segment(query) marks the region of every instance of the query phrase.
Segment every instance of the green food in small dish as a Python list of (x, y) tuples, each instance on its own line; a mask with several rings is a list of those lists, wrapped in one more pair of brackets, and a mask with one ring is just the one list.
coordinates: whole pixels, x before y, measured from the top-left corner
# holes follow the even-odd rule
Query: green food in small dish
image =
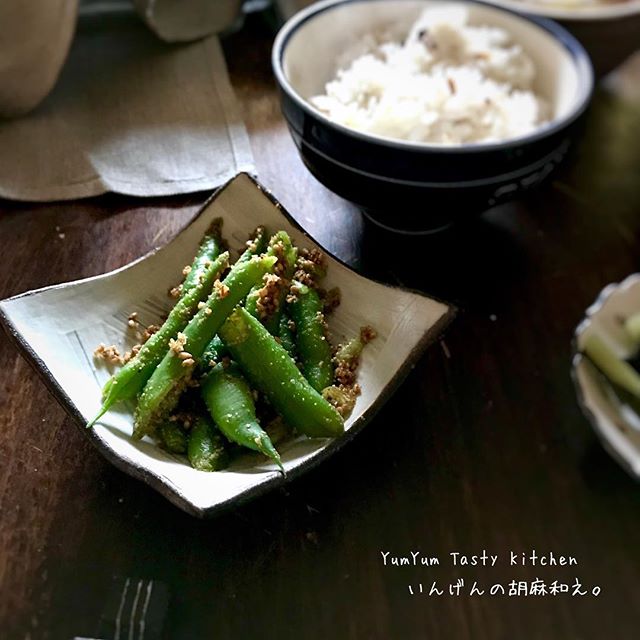
[[(318, 251), (299, 250), (285, 231), (270, 232), (264, 225), (257, 228), (232, 265), (219, 221), (215, 222), (203, 237), (193, 262), (183, 270), (184, 282), (170, 291), (177, 301), (163, 324), (135, 349), (104, 387), (102, 409), (90, 426), (113, 407), (125, 401), (135, 401), (133, 437), (151, 439), (171, 454), (184, 457), (194, 469), (206, 472), (222, 471), (242, 452), (263, 457), (284, 472), (278, 448), (294, 437), (334, 438), (344, 433), (344, 425), (360, 391), (355, 378), (363, 342), (360, 335), (344, 345), (331, 345), (325, 316), (337, 305), (335, 296), (326, 294), (320, 285), (327, 271), (324, 256)], [(345, 369), (345, 349), (351, 354)], [(359, 340), (357, 349), (348, 346)]]

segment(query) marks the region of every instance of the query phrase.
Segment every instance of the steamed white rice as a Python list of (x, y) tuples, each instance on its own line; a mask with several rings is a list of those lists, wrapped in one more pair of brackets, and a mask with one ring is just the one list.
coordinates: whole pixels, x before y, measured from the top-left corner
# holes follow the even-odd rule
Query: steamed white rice
[(357, 54), (346, 52), (351, 62), (338, 70), (336, 78), (325, 85), (326, 94), (313, 97), (311, 102), (332, 120), (357, 130), (390, 138), (450, 145), (502, 140), (527, 134), (549, 119), (550, 110), (547, 103), (532, 90), (536, 71), (530, 58), (504, 29), (487, 26), (470, 25), (465, 7), (439, 7), (425, 10), (403, 43), (389, 41), (383, 34), (371, 34), (355, 44)]

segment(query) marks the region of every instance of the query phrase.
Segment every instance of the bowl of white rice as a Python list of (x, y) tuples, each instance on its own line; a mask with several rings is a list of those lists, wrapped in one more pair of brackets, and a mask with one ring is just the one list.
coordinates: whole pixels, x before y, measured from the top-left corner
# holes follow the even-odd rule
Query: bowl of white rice
[(524, 17), (508, 10), (478, 2), (450, 0), (326, 0), (301, 11), (284, 25), (274, 43), (272, 63), (281, 94), (283, 113), (301, 157), (313, 174), (330, 189), (360, 206), (371, 220), (386, 228), (414, 233), (428, 232), (487, 209), (542, 182), (566, 155), (592, 94), (593, 74), (587, 53), (571, 35), (551, 21)]

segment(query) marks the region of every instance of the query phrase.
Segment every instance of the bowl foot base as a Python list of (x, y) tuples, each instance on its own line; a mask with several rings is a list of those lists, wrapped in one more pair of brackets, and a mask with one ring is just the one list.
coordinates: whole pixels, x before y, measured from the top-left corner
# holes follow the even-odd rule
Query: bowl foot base
[(420, 236), (436, 234), (449, 229), (455, 225), (455, 221), (444, 221), (428, 228), (419, 227), (413, 228), (411, 227), (407, 228), (391, 226), (378, 220), (369, 210), (360, 209), (367, 223), (387, 232), (401, 235)]

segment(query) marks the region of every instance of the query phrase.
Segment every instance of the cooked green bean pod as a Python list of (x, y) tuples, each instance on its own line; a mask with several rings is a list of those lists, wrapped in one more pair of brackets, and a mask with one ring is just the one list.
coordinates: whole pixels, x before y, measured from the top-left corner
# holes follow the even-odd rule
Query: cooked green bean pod
[(640, 344), (640, 313), (636, 313), (627, 318), (624, 322), (624, 326), (626, 330), (629, 335), (637, 345)]
[(594, 332), (589, 332), (585, 336), (582, 346), (582, 350), (589, 358), (602, 372), (609, 380), (637, 398), (640, 398), (640, 376), (630, 364), (619, 357), (610, 344), (604, 339)]
[(111, 377), (103, 389), (103, 404), (99, 414), (86, 426), (91, 426), (117, 402), (133, 398), (142, 390), (157, 366), (166, 354), (170, 342), (187, 324), (195, 312), (199, 303), (209, 294), (216, 278), (228, 265), (228, 255), (226, 251), (205, 268), (201, 278), (175, 305), (160, 329), (147, 340), (136, 356)]
[(216, 259), (221, 252), (224, 245), (221, 234), (222, 219), (216, 219), (211, 225), (201, 242), (197, 253), (180, 288), (181, 295), (183, 296), (195, 286), (204, 275), (211, 262)]
[(201, 361), (204, 351), (235, 306), (243, 300), (251, 289), (273, 265), (275, 258), (262, 256), (235, 264), (223, 282), (218, 284), (207, 301), (173, 342), (170, 348), (147, 382), (139, 399), (134, 422), (134, 437), (139, 438), (153, 433), (159, 423), (176, 405), (180, 395), (189, 382), (195, 365)]
[(377, 334), (375, 330), (369, 326), (362, 326), (357, 336), (351, 339), (337, 348), (334, 359), (338, 363), (346, 363), (352, 366), (358, 364), (360, 355), (367, 344), (376, 338)]
[(375, 330), (369, 326), (362, 326), (358, 335), (339, 347), (336, 352), (333, 359), (335, 366), (335, 385), (325, 387), (322, 392), (323, 397), (330, 402), (345, 419), (351, 414), (355, 406), (357, 398), (360, 392), (357, 382), (357, 371), (364, 346), (377, 337)]
[(278, 335), (279, 323), (284, 306), (285, 300), (296, 265), (298, 250), (292, 243), (290, 236), (285, 231), (280, 231), (270, 238), (266, 255), (275, 256), (277, 260), (272, 273), (265, 275), (264, 282), (253, 289), (247, 297), (245, 308), (262, 322), (272, 335)]
[(210, 363), (219, 363), (228, 353), (228, 352), (224, 344), (218, 335), (215, 335), (206, 347), (202, 357), (202, 368), (207, 372), (213, 365)]
[(229, 454), (224, 438), (214, 426), (208, 417), (198, 417), (192, 427), (189, 434), (187, 452), (190, 464), (197, 470), (211, 472), (221, 470), (228, 466), (229, 462)]
[(264, 393), (271, 404), (287, 423), (301, 432), (311, 437), (330, 437), (340, 435), (344, 429), (343, 419), (331, 405), (308, 383), (284, 348), (275, 339), (258, 320), (241, 307), (232, 313), (219, 330), (219, 335), (253, 387)]
[(187, 436), (177, 423), (167, 420), (161, 424), (158, 430), (161, 442), (166, 449), (172, 453), (183, 454), (187, 452)]
[(277, 334), (281, 344), (292, 358), (295, 359), (296, 355), (296, 347), (295, 334), (292, 328), (293, 321), (291, 319), (284, 311), (280, 318), (278, 334)]
[(326, 326), (323, 311), (323, 304), (316, 290), (296, 281), (291, 288), (291, 301), (287, 307), (296, 327), (296, 345), (304, 375), (314, 389), (319, 392), (333, 383), (334, 372), (331, 346), (326, 335)]
[(232, 364), (225, 368), (222, 364), (218, 364), (211, 371), (201, 385), (201, 391), (202, 397), (215, 423), (222, 433), (230, 440), (240, 445), (259, 452), (271, 459), (283, 470), (279, 455), (266, 432), (261, 428), (257, 420), (254, 402), (251, 390), (237, 366)]
[(236, 264), (250, 260), (254, 256), (260, 255), (266, 250), (269, 236), (266, 227), (262, 226), (258, 226), (253, 233), (247, 243), (247, 247), (237, 260)]

